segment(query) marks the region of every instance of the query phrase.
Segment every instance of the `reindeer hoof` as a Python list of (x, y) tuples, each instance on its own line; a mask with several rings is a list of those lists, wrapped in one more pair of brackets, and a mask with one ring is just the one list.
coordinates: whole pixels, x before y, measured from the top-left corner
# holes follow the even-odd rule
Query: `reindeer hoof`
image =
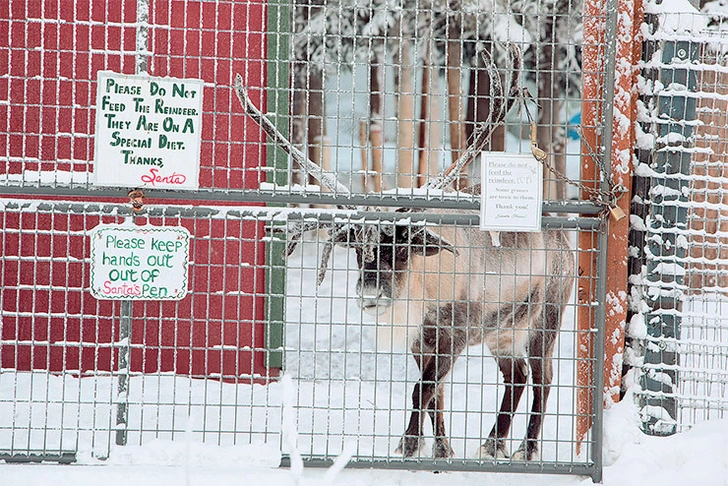
[(531, 461), (538, 458), (539, 453), (538, 446), (533, 445), (529, 447), (523, 443), (513, 454), (511, 457), (511, 461)]
[(418, 454), (421, 449), (424, 445), (424, 437), (405, 436), (400, 439), (398, 447), (396, 448), (395, 453), (402, 454), (406, 458), (412, 457)]
[(490, 460), (497, 459), (508, 459), (509, 457), (503, 442), (493, 439), (489, 439), (484, 443), (483, 443), (476, 454), (476, 458), (481, 459), (486, 459)]
[(448, 440), (445, 438), (439, 437), (441, 438), (436, 438), (433, 447), (433, 458), (449, 458), (454, 457), (454, 452), (451, 447)]

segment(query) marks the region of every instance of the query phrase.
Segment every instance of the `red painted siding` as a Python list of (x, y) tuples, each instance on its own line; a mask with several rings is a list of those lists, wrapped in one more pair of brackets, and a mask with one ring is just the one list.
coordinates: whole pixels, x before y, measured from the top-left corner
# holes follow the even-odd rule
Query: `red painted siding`
[[(0, 70), (7, 68), (6, 76), (0, 75), (0, 110), (0, 178), (29, 180), (42, 174), (60, 182), (92, 171), (97, 70), (135, 73), (136, 25), (136, 1), (80, 0), (70, 3), (56, 0), (5, 3), (0, 9), (0, 35)], [(2, 289), (0, 365), (5, 368), (87, 372), (114, 370), (116, 353), (110, 344), (118, 340), (120, 302), (98, 301), (86, 291), (89, 281), (87, 231), (101, 222), (120, 222), (117, 216), (6, 210), (1, 213)], [(229, 219), (168, 219), (148, 222), (186, 226), (193, 236), (190, 259), (190, 294), (180, 302), (134, 302), (132, 328), (132, 371), (167, 371), (198, 376), (234, 377), (271, 374), (264, 366), (264, 279), (265, 249), (262, 223)], [(266, 159), (259, 129), (244, 118), (230, 87), (237, 72), (245, 75), (248, 86), (255, 88), (265, 85), (265, 4), (259, 1), (208, 2), (167, 0), (150, 2), (149, 75), (204, 79), (200, 185), (204, 188), (229, 189), (256, 188), (261, 180), (260, 164)], [(261, 90), (250, 92), (262, 105)], [(221, 190), (220, 203), (226, 202)]]

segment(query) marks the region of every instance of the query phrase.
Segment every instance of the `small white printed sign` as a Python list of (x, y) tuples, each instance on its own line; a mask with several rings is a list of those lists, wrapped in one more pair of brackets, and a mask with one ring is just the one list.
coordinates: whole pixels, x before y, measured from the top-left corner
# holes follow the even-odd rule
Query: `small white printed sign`
[(482, 175), (481, 180), (481, 229), (488, 231), (524, 231), (533, 232), (541, 230), (541, 225), (543, 194), (543, 171), (541, 163), (530, 154), (509, 154), (501, 152), (483, 152), (481, 158)]
[(199, 174), (203, 81), (195, 79), (181, 79), (119, 74), (107, 71), (98, 71), (94, 171), (94, 184), (102, 186), (196, 190), (199, 186)]
[(98, 225), (91, 232), (91, 294), (98, 299), (169, 300), (180, 300), (186, 296), (188, 289), (188, 266), (190, 233), (185, 227), (161, 227), (122, 225)]

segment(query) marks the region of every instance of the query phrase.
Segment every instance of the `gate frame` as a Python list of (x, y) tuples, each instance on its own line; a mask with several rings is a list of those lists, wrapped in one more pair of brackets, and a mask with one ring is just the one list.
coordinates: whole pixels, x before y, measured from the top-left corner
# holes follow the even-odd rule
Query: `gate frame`
[[(426, 459), (414, 461), (364, 461), (351, 463), (355, 467), (401, 468), (410, 469), (431, 469), (441, 467), (452, 470), (504, 471), (517, 472), (565, 473), (572, 474), (580, 472), (591, 476), (595, 482), (601, 481), (601, 453), (602, 449), (601, 438), (603, 394), (611, 389), (610, 385), (614, 385), (609, 368), (616, 363), (614, 358), (620, 351), (605, 355), (605, 333), (622, 331), (620, 335), (623, 342), (623, 327), (626, 317), (615, 316), (607, 321), (606, 300), (607, 291), (626, 288), (626, 230), (624, 232), (624, 277), (617, 271), (610, 281), (607, 271), (607, 252), (613, 261), (618, 256), (621, 270), (621, 255), (613, 255), (621, 241), (621, 230), (627, 221), (599, 233), (597, 245), (593, 246), (594, 232), (584, 233), (591, 243), (582, 249), (586, 252), (594, 250), (587, 266), (590, 272), (586, 274), (597, 287), (590, 291), (585, 305), (597, 301), (596, 308), (587, 309), (593, 316), (586, 321), (589, 325), (589, 349), (596, 350), (588, 359), (593, 363), (589, 377), (595, 383), (594, 396), (589, 402), (588, 413), (583, 416), (589, 419), (594, 418), (594, 428), (591, 439), (593, 456), (592, 463), (582, 468), (575, 464), (510, 463), (506, 466), (482, 466), (461, 462)], [(585, 8), (596, 8), (600, 13), (593, 18), (602, 40), (606, 29), (606, 43), (600, 41), (595, 47), (597, 51), (606, 45), (607, 70), (604, 77), (598, 68), (596, 72), (596, 96), (585, 103), (604, 104), (604, 111), (596, 110), (595, 127), (605, 120), (614, 120), (612, 109), (617, 107), (617, 114), (622, 106), (616, 106), (622, 99), (609, 90), (610, 78), (615, 75), (613, 67), (622, 67), (616, 60), (617, 54), (635, 51), (633, 35), (622, 36), (610, 35), (621, 31), (626, 17), (617, 13), (625, 6), (631, 7), (632, 16), (629, 20), (635, 21), (635, 6), (639, 4), (641, 9), (641, 0), (608, 0), (606, 9), (607, 15), (602, 26), (599, 16), (603, 14), (598, 0), (587, 0)], [(35, 197), (50, 196), (58, 203), (62, 197), (80, 197), (126, 199), (126, 190), (89, 188), (19, 187), (0, 187), (0, 197)], [(228, 190), (224, 193), (227, 201), (234, 202), (265, 202), (271, 204), (310, 203), (333, 204), (338, 200), (333, 196), (324, 194), (299, 196), (262, 191)], [(276, 86), (268, 95), (268, 103), (278, 114), (289, 102), (277, 89), (283, 89), (288, 79), (285, 60), (279, 67), (277, 57), (271, 61), (269, 55), (268, 62), (269, 88)], [(377, 205), (395, 207), (422, 207), (424, 199), (415, 197), (403, 200), (395, 197), (358, 195), (346, 201), (358, 205)], [(544, 211), (571, 212), (594, 217), (600, 210), (600, 206), (585, 202), (567, 203), (544, 203)], [(613, 153), (632, 141), (633, 133), (622, 138), (613, 136), (613, 123), (603, 123), (604, 129), (603, 142), (609, 148), (604, 155), (604, 164), (611, 163)], [(269, 24), (283, 28), (282, 18), (286, 18), (286, 6), (274, 0), (268, 3)], [(185, 200), (200, 203), (219, 201), (220, 190), (208, 189), (194, 194), (184, 193)], [(180, 200), (180, 193), (149, 191), (148, 197), (160, 200)], [(428, 201), (439, 206), (466, 209), (468, 204), (461, 201), (441, 201), (436, 198)], [(284, 320), (276, 301), (272, 299), (266, 307), (270, 319)], [(277, 167), (284, 159), (280, 153), (276, 153), (268, 152), (268, 163)], [(270, 35), (268, 48), (280, 56), (283, 50), (277, 42), (280, 38), (274, 39)], [(311, 465), (329, 466), (332, 462), (327, 460), (306, 461)], [(593, 180), (602, 180), (602, 188), (608, 182), (596, 171)], [(611, 166), (611, 179), (616, 180), (622, 176)], [(593, 229), (602, 222), (595, 218), (586, 227)], [(634, 111), (634, 102), (631, 96), (626, 100), (630, 110)], [(270, 353), (268, 366), (279, 358)], [(594, 146), (598, 146), (599, 137), (594, 130)], [(623, 198), (618, 201), (619, 207), (630, 202)], [(275, 331), (271, 330), (268, 341), (275, 340)], [(277, 13), (277, 24), (273, 23), (272, 11)], [(590, 156), (585, 156), (592, 162), (590, 167), (596, 170), (596, 166)], [(273, 291), (273, 282), (267, 283), (268, 291)], [(276, 265), (272, 259), (268, 264), (271, 269)], [(631, 94), (633, 84), (624, 91)], [(604, 376), (594, 370), (605, 369)], [(629, 76), (625, 75), (619, 81), (630, 80)], [(600, 96), (599, 89), (604, 89), (605, 97)], [(626, 89), (621, 81), (618, 89)], [(632, 28), (637, 29), (638, 24), (634, 21)], [(625, 285), (616, 287), (624, 279)], [(279, 130), (285, 124), (280, 121)], [(582, 178), (590, 179), (582, 172)], [(605, 326), (598, 325), (604, 320)], [(472, 203), (474, 209), (478, 204)]]
[[(583, 83), (582, 124), (583, 136), (581, 178), (590, 181), (602, 180), (601, 187), (587, 183), (581, 193), (582, 199), (589, 199), (589, 190), (601, 189), (610, 193), (609, 207), (623, 212), (621, 217), (606, 216), (599, 244), (604, 249), (613, 265), (607, 265), (607, 258), (599, 260), (599, 255), (580, 253), (579, 268), (580, 274), (579, 301), (582, 305), (577, 321), (581, 335), (580, 357), (588, 359), (592, 353), (602, 354), (603, 374), (589, 368), (588, 361), (579, 368), (578, 380), (580, 400), (576, 401), (579, 411), (577, 428), (578, 442), (586, 438), (593, 426), (592, 437), (601, 442), (603, 409), (620, 400), (622, 368), (627, 314), (628, 250), (629, 214), (630, 202), (629, 197), (620, 197), (631, 192), (635, 132), (637, 95), (636, 91), (637, 73), (636, 65), (641, 53), (641, 39), (640, 30), (644, 9), (641, 0), (608, 0), (602, 11), (599, 0), (586, 0), (584, 5), (585, 21), (585, 38), (595, 39), (593, 43), (585, 43), (583, 49)], [(593, 328), (592, 315), (587, 307), (595, 298), (601, 305), (595, 317), (597, 324), (603, 322), (603, 332), (593, 336), (585, 332)], [(589, 234), (581, 233), (578, 247), (596, 251)], [(595, 147), (604, 147), (602, 167), (598, 167), (590, 152)], [(599, 68), (600, 50), (605, 48), (606, 68), (603, 72)], [(597, 396), (592, 396), (589, 388), (590, 376), (596, 380)], [(591, 289), (589, 283), (595, 277), (598, 285), (605, 279), (603, 288)], [(603, 27), (599, 25), (600, 15), (606, 15)], [(599, 134), (597, 128), (603, 122), (604, 132)], [(595, 482), (601, 481), (601, 474), (593, 478)], [(589, 409), (597, 421), (593, 424)], [(599, 471), (602, 459), (598, 456)]]

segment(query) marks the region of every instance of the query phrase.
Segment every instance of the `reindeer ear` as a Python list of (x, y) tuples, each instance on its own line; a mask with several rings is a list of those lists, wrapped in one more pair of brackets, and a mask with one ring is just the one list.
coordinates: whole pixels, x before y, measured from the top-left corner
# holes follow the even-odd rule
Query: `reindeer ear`
[(356, 243), (356, 235), (355, 231), (353, 227), (347, 225), (346, 227), (339, 228), (334, 231), (330, 232), (330, 241), (334, 244), (339, 245), (343, 247), (350, 248), (354, 247)]
[(447, 250), (451, 252), (455, 255), (459, 255), (457, 249), (449, 242), (441, 236), (423, 227), (417, 228), (409, 228), (407, 232), (409, 233), (408, 243), (409, 249), (411, 254), (426, 256), (434, 255), (443, 250)]

